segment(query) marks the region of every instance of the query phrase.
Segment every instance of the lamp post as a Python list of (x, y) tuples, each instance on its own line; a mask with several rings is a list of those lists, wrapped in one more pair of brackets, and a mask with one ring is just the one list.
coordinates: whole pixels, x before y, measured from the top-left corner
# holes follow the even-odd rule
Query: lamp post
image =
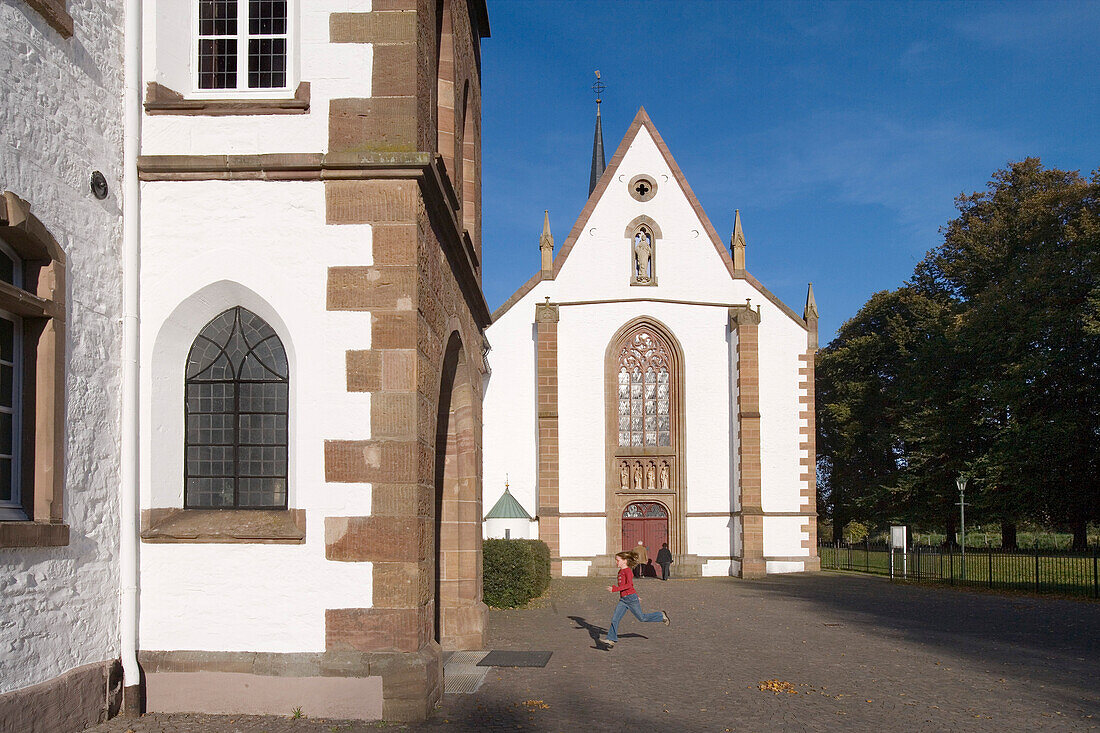
[(960, 500), (958, 503), (960, 507), (960, 539), (962, 557), (961, 558), (961, 565), (962, 579), (966, 580), (965, 541), (965, 490), (968, 480), (967, 476), (961, 475), (956, 479), (957, 486), (959, 490)]

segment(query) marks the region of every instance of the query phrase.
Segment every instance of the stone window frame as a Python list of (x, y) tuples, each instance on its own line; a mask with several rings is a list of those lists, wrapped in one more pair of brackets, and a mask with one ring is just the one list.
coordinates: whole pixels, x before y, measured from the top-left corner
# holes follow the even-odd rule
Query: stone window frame
[[(630, 286), (653, 287), (658, 286), (657, 267), (657, 258), (658, 242), (662, 237), (662, 232), (657, 222), (645, 214), (636, 217), (625, 227), (624, 236), (628, 242), (628, 264), (630, 271)], [(652, 240), (651, 265), (653, 276), (649, 281), (638, 281), (634, 266), (634, 238), (644, 226), (649, 230)]]
[(26, 4), (44, 17), (46, 21), (66, 39), (73, 36), (74, 28), (73, 20), (67, 9), (67, 0), (25, 0)]
[(149, 371), (154, 387), (147, 407), (152, 420), (164, 428), (149, 437), (142, 449), (148, 457), (142, 460), (160, 466), (161, 470), (146, 477), (148, 497), (142, 500), (140, 535), (142, 543), (245, 544), (304, 544), (306, 540), (306, 510), (294, 507), (297, 500), (293, 467), (288, 472), (287, 509), (218, 509), (184, 508), (183, 475), (185, 417), (183, 403), (186, 357), (195, 338), (208, 322), (229, 308), (240, 306), (261, 317), (277, 334), (286, 352), (291, 380), (288, 433), (288, 468), (297, 464), (295, 374), (297, 370), (294, 339), (278, 310), (260, 294), (236, 281), (218, 279), (182, 299), (161, 324), (153, 342), (153, 353)]
[[(686, 493), (685, 458), (687, 454), (686, 437), (686, 395), (685, 384), (686, 362), (682, 345), (672, 330), (664, 323), (651, 315), (643, 315), (631, 319), (622, 325), (609, 340), (604, 357), (605, 408), (605, 454), (606, 476), (605, 503), (607, 508), (606, 539), (608, 549), (621, 541), (623, 509), (632, 502), (649, 501), (661, 503), (669, 513), (669, 543), (675, 555), (686, 552), (686, 507), (684, 499)], [(623, 345), (639, 330), (645, 328), (652, 332), (664, 342), (669, 354), (671, 446), (619, 447), (618, 442), (618, 383), (619, 355)], [(670, 463), (669, 490), (638, 490), (633, 487), (624, 491), (621, 482), (621, 461), (658, 461), (665, 457)]]
[(66, 314), (66, 258), (63, 249), (42, 223), (30, 211), (30, 205), (11, 191), (4, 191), (0, 198), (0, 236), (22, 259), (22, 288), (0, 282), (0, 308), (21, 318), (23, 323), (23, 350), (20, 434), (20, 485), (24, 519), (0, 521), (0, 547), (39, 547), (68, 545), (70, 528), (64, 522), (64, 478)]
[[(640, 202), (647, 202), (653, 199), (657, 190), (657, 185), (655, 177), (647, 174), (638, 174), (631, 178), (628, 184), (628, 191), (631, 197)], [(648, 184), (648, 189), (644, 194), (639, 192), (637, 189), (638, 184), (643, 182)]]
[(158, 53), (159, 43), (166, 31), (160, 27), (150, 36), (151, 44), (146, 45), (146, 52), (152, 55), (159, 68), (154, 81), (147, 81), (144, 108), (147, 115), (219, 116), (306, 114), (310, 111), (310, 83), (301, 80), (301, 24), (300, 19), (301, 3), (296, 0), (287, 0), (287, 84), (284, 88), (236, 89), (200, 89), (198, 85), (198, 0), (171, 0), (174, 5), (169, 8), (165, 17), (158, 16), (157, 22), (173, 28), (188, 27), (186, 63), (179, 61), (183, 53), (176, 48), (174, 53)]

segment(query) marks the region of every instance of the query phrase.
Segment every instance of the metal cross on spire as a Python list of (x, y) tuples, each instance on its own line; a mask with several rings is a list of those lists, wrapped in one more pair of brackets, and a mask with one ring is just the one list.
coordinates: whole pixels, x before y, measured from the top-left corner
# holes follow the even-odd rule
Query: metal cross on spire
[(592, 86), (593, 91), (595, 92), (597, 105), (598, 105), (602, 102), (601, 96), (606, 87), (601, 80), (601, 75), (599, 70), (595, 70), (596, 81)]

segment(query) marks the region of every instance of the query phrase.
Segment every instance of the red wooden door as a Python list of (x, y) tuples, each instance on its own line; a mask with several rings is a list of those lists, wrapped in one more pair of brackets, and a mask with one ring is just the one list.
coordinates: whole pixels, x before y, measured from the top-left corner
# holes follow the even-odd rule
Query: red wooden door
[(633, 551), (641, 540), (647, 549), (649, 563), (643, 570), (644, 575), (659, 577), (660, 570), (655, 561), (656, 555), (662, 544), (668, 541), (668, 519), (667, 512), (662, 505), (652, 502), (637, 502), (629, 505), (624, 512), (622, 520), (622, 542), (624, 551)]

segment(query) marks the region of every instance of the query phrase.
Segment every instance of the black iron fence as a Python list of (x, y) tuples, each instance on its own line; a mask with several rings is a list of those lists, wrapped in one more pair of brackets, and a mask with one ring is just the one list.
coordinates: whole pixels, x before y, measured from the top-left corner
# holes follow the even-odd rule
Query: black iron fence
[(959, 548), (914, 546), (907, 551), (899, 549), (891, 550), (887, 545), (865, 542), (853, 544), (839, 543), (818, 545), (822, 568), (872, 573), (899, 579), (907, 579), (1003, 589), (1100, 597), (1100, 548), (1083, 553), (1053, 553), (1038, 551), (1005, 551), (994, 549), (967, 549), (964, 555)]

